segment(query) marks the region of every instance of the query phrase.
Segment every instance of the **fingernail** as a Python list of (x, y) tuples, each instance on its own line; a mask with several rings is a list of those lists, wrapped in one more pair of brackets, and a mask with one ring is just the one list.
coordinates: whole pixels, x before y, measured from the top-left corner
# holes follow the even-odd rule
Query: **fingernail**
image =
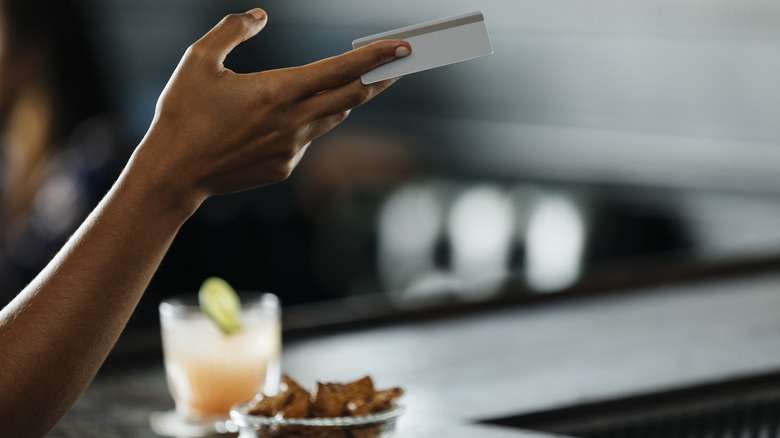
[(265, 14), (263, 10), (258, 8), (256, 8), (246, 12), (250, 14), (257, 20), (260, 20), (264, 18), (265, 18)]
[(411, 50), (406, 46), (403, 45), (398, 47), (395, 50), (395, 55), (398, 59), (399, 58), (407, 56), (411, 54)]

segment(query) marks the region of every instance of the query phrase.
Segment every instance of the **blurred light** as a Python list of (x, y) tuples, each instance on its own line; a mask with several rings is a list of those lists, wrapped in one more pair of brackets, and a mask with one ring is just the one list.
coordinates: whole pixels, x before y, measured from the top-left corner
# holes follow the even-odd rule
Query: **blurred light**
[(435, 249), (436, 243), (442, 232), (442, 206), (432, 187), (420, 186), (409, 186), (401, 189), (390, 196), (382, 207), (379, 213), (378, 236), (378, 267), (380, 279), (385, 287), (392, 293), (399, 293), (416, 279), (435, 269)]
[(75, 226), (86, 206), (82, 205), (83, 200), (80, 194), (80, 187), (74, 174), (65, 169), (51, 177), (41, 188), (34, 200), (35, 217), (34, 217), (36, 230), (47, 239), (53, 239), (67, 233)]
[(585, 241), (585, 226), (582, 213), (571, 199), (561, 196), (548, 196), (540, 198), (532, 207), (528, 222), (526, 238), (526, 279), (530, 288), (540, 292), (553, 292), (569, 286), (576, 281), (580, 273)]
[(454, 202), (448, 224), (448, 228), (452, 249), (452, 266), (454, 274), (462, 284), (463, 297), (469, 299), (483, 299), (488, 298), (497, 292), (507, 273), (515, 226), (513, 208), (506, 193), (497, 187), (486, 185), (467, 189)]

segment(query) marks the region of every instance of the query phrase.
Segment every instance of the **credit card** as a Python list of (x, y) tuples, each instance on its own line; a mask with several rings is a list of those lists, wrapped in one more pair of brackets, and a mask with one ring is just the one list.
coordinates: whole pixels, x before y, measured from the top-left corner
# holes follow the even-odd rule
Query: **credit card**
[(360, 38), (353, 41), (353, 48), (358, 48), (379, 40), (400, 39), (409, 42), (412, 48), (411, 55), (382, 65), (362, 75), (361, 80), (363, 84), (368, 84), (488, 55), (494, 53), (482, 12), (469, 13), (427, 22)]

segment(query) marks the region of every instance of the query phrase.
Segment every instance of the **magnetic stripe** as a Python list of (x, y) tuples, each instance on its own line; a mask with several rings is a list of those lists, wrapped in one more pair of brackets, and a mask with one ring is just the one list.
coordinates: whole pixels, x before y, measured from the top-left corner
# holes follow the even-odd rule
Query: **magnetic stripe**
[(480, 13), (467, 16), (454, 20), (441, 23), (436, 23), (418, 28), (391, 34), (386, 34), (379, 37), (363, 41), (357, 44), (354, 48), (358, 48), (380, 40), (401, 39), (401, 40), (413, 37), (460, 26), (477, 22), (484, 21), (483, 15)]

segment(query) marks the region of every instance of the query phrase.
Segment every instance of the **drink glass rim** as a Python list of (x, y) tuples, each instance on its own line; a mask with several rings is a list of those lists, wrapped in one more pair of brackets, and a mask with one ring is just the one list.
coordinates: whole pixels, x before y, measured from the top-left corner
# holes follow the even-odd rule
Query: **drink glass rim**
[[(200, 307), (197, 293), (183, 293), (164, 298), (159, 304), (159, 311), (160, 317), (171, 318), (178, 318), (199, 315), (203, 313)], [(257, 311), (261, 310), (276, 313), (280, 312), (280, 300), (275, 294), (268, 292), (236, 291), (241, 301), (242, 311), (249, 310)]]

